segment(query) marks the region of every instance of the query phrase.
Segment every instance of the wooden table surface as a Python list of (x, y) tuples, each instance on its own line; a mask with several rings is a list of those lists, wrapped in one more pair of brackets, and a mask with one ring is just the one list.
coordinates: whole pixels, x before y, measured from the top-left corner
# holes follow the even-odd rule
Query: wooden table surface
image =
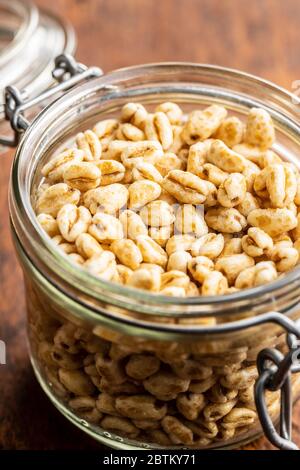
[[(37, 4), (48, 8), (68, 19), (75, 27), (78, 37), (78, 60), (91, 65), (99, 65), (106, 71), (116, 68), (140, 63), (162, 61), (189, 61), (209, 63), (238, 68), (264, 77), (290, 89), (294, 80), (300, 79), (300, 59), (298, 48), (300, 41), (300, 0), (170, 0), (57, 0), (53, 2), (38, 0)], [(7, 186), (12, 157), (12, 153), (1, 156), (0, 185), (0, 338), (7, 344), (7, 365), (0, 365), (0, 449), (99, 449), (99, 445), (69, 424), (48, 401), (39, 387), (32, 373), (26, 349), (25, 320), (25, 308), (21, 272), (16, 260), (10, 239), (7, 200)], [(300, 446), (300, 403), (294, 408), (294, 436)], [(273, 449), (263, 437), (246, 449)]]

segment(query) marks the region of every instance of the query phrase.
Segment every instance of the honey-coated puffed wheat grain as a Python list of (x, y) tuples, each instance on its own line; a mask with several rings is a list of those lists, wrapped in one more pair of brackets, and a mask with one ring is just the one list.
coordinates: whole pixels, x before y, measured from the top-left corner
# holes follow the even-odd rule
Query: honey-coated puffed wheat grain
[(96, 161), (100, 159), (102, 151), (101, 143), (96, 134), (91, 130), (87, 130), (84, 132), (80, 132), (76, 137), (76, 141), (78, 148), (82, 150), (84, 154), (84, 161)]
[(81, 162), (77, 163), (71, 163), (66, 169), (63, 174), (63, 178), (65, 183), (66, 183), (71, 187), (80, 190), (82, 193), (90, 189), (93, 189), (99, 186), (101, 181), (101, 171), (96, 165), (91, 162)]

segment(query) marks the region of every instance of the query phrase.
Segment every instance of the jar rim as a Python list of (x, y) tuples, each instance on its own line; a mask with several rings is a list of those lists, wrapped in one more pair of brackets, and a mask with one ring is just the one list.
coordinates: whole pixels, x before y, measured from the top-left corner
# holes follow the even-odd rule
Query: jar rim
[[(269, 81), (238, 70), (206, 64), (197, 64), (186, 62), (161, 62), (163, 63), (146, 64), (118, 69), (77, 87), (47, 106), (34, 120), (26, 132), (17, 150), (13, 165), (11, 177), (10, 210), (12, 223), (18, 239), (26, 226), (38, 240), (39, 249), (45, 256), (44, 261), (52, 262), (56, 272), (60, 277), (63, 272), (72, 277), (73, 284), (78, 288), (82, 289), (94, 298), (98, 300), (99, 288), (101, 292), (100, 301), (104, 291), (109, 294), (119, 296), (117, 305), (128, 305), (123, 299), (130, 299), (138, 302), (138, 308), (141, 308), (141, 304), (154, 305), (151, 314), (176, 317), (176, 312), (161, 311), (162, 306), (167, 308), (177, 306), (181, 309), (185, 307), (197, 308), (197, 316), (207, 316), (219, 314), (215, 311), (222, 305), (222, 310), (219, 315), (227, 314), (226, 305), (232, 310), (232, 303), (249, 307), (249, 301), (255, 301), (262, 296), (269, 300), (274, 298), (277, 294), (285, 295), (293, 289), (300, 278), (300, 265), (281, 278), (266, 285), (243, 290), (233, 293), (220, 296), (171, 297), (150, 293), (146, 291), (125, 286), (101, 279), (91, 274), (68, 260), (66, 256), (57, 249), (39, 225), (32, 207), (28, 203), (28, 193), (25, 198), (24, 190), (29, 189), (28, 184), (22, 187), (23, 195), (20, 190), (19, 167), (21, 160), (32, 147), (32, 136), (37, 133), (40, 139), (49, 121), (55, 117), (55, 108), (61, 107), (61, 110), (76, 99), (81, 102), (84, 97), (98, 89), (107, 87), (110, 83), (114, 83), (125, 74), (140, 76), (151, 72), (169, 71), (174, 74), (179, 71), (192, 70), (201, 73), (210, 73), (223, 75), (230, 79), (233, 77), (250, 82), (255, 85), (269, 90), (269, 94), (276, 98), (278, 103), (288, 102), (288, 108), (294, 109), (291, 102), (295, 95), (283, 88)], [(296, 121), (290, 120), (290, 124), (300, 145), (300, 126)], [(32, 246), (27, 255), (36, 268), (32, 255)], [(194, 316), (195, 312), (184, 312), (185, 317), (190, 313)], [(131, 304), (131, 310), (135, 310), (135, 306)], [(144, 309), (149, 311), (148, 307)]]

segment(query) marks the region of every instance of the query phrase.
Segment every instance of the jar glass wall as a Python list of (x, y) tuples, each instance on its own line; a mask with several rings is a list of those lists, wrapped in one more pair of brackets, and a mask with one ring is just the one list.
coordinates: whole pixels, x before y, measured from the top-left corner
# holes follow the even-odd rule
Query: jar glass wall
[[(276, 310), (294, 319), (300, 315), (296, 306), (300, 297), (299, 267), (269, 285), (218, 297), (172, 298), (128, 288), (98, 279), (70, 263), (66, 257), (57, 251), (37, 223), (31, 204), (33, 196), (41, 180), (41, 168), (54, 152), (71, 140), (76, 132), (87, 128), (99, 120), (116, 115), (125, 102), (139, 101), (149, 108), (164, 100), (178, 102), (185, 112), (213, 103), (220, 103), (243, 119), (250, 107), (263, 107), (271, 113), (277, 132), (276, 152), (297, 164), (300, 130), (296, 121), (297, 109), (289, 94), (269, 83), (238, 72), (214, 67), (185, 64), (161, 64), (119, 70), (78, 87), (45, 109), (30, 126), (19, 147), (13, 166), (10, 197), (10, 208), (15, 243), (24, 272), (28, 310), (28, 324), (33, 366), (44, 389), (58, 408), (72, 421), (97, 439), (118, 448), (181, 447), (209, 448), (235, 446), (254, 438), (260, 431), (253, 395), (253, 388), (257, 375), (255, 363), (258, 352), (265, 347), (276, 347), (285, 353), (285, 334), (280, 327), (270, 324), (250, 329), (219, 334), (218, 326)], [(279, 395), (271, 392), (267, 397), (270, 415), (276, 420), (279, 412)], [(295, 377), (293, 386), (295, 397), (300, 386)]]

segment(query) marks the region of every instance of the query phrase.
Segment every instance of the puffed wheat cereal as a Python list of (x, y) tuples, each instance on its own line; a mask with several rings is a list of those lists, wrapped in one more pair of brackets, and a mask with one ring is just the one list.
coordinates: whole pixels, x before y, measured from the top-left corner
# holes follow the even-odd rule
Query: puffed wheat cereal
[(79, 133), (76, 137), (76, 141), (78, 148), (82, 150), (84, 154), (84, 161), (96, 161), (100, 159), (102, 151), (102, 147), (97, 135), (91, 130), (87, 130), (84, 132)]
[(163, 150), (167, 150), (172, 145), (173, 141), (173, 133), (171, 124), (167, 116), (164, 112), (158, 111), (152, 115), (148, 115), (148, 116), (145, 122), (145, 133), (148, 140), (157, 141), (161, 143)]
[(97, 162), (97, 166), (101, 173), (101, 177), (100, 181), (101, 186), (104, 186), (119, 182), (123, 180), (125, 173), (125, 167), (120, 162), (113, 160), (105, 160), (103, 159)]
[(245, 142), (262, 148), (263, 149), (267, 149), (271, 147), (274, 142), (275, 138), (275, 133), (273, 123), (271, 118), (267, 111), (263, 109), (257, 108), (252, 108), (249, 113), (246, 126), (245, 137)]
[(67, 184), (63, 183), (58, 183), (49, 187), (41, 194), (36, 203), (36, 207), (35, 207), (37, 214), (42, 214), (40, 213), (48, 214), (54, 217), (56, 217), (59, 211), (64, 205), (69, 204), (73, 204), (77, 205), (79, 201), (80, 197), (80, 190), (70, 188)]
[(210, 188), (206, 181), (201, 179), (192, 173), (179, 170), (171, 170), (168, 174), (164, 179), (162, 183), (162, 187), (173, 196), (181, 203), (194, 204), (202, 204), (206, 199), (209, 193)]
[(42, 169), (41, 174), (53, 183), (63, 182), (63, 176), (64, 172), (68, 167), (69, 165), (79, 163), (83, 161), (84, 155), (83, 151), (76, 149), (68, 149), (50, 160)]
[(221, 140), (229, 147), (231, 148), (241, 143), (243, 139), (244, 133), (244, 125), (238, 117), (232, 116), (234, 117), (229, 117), (224, 120), (214, 135), (214, 138)]
[(57, 221), (60, 232), (64, 239), (70, 242), (74, 242), (80, 234), (87, 232), (87, 231), (92, 219), (92, 217), (89, 211), (86, 207), (82, 206), (78, 207), (73, 204), (65, 204), (59, 211), (57, 215)]
[(176, 103), (170, 102), (165, 102), (158, 105), (155, 110), (157, 112), (163, 112), (168, 117), (169, 121), (172, 125), (175, 125), (180, 123), (183, 115), (183, 113), (181, 109)]
[(71, 163), (65, 170), (63, 174), (63, 178), (65, 183), (67, 183), (71, 187), (79, 190), (82, 192), (98, 187), (101, 181), (101, 170), (94, 164), (90, 162), (80, 162), (78, 163)]
[(114, 184), (110, 184), (106, 186), (90, 190), (85, 193), (83, 197), (83, 201), (86, 207), (88, 207), (90, 211), (93, 215), (100, 211), (102, 211), (108, 214), (114, 214), (127, 204), (129, 194), (128, 189), (124, 185), (117, 183)]
[(191, 112), (186, 123), (182, 132), (182, 136), (185, 141), (188, 145), (192, 145), (199, 140), (204, 140), (208, 138), (218, 129), (222, 122), (225, 118), (227, 114), (226, 109), (218, 105), (212, 105), (202, 111), (198, 111), (198, 110)]
[[(33, 189), (32, 200), (38, 222), (52, 244), (76, 270), (85, 270), (93, 279), (92, 285), (109, 294), (109, 283), (117, 283), (115, 302), (101, 301), (99, 323), (86, 323), (78, 311), (72, 323), (72, 312), (61, 313), (57, 305), (52, 319), (52, 303), (39, 298), (37, 285), (33, 282), (31, 296), (30, 327), (36, 360), (54, 395), (71, 413), (109, 435), (114, 432), (121, 439), (133, 439), (167, 448), (176, 446), (199, 449), (235, 443), (257, 432), (259, 423), (254, 400), (254, 387), (258, 374), (255, 361), (259, 350), (276, 347), (285, 354), (284, 334), (275, 331), (269, 336), (258, 329), (257, 334), (229, 337), (225, 334), (216, 341), (204, 338), (200, 342), (194, 339), (194, 327), (209, 328), (219, 323), (219, 317), (213, 309), (207, 309), (211, 296), (232, 296), (244, 289), (260, 288), (281, 278), (300, 263), (300, 173), (296, 164), (288, 162), (273, 150), (275, 128), (271, 117), (264, 109), (252, 108), (246, 117), (228, 116), (225, 108), (216, 104), (187, 112), (176, 103), (167, 100), (146, 109), (143, 104), (133, 102), (123, 105), (119, 117), (108, 117), (74, 136), (72, 143), (51, 157), (45, 156), (46, 163), (42, 166), (40, 184)], [(168, 342), (149, 329), (145, 336), (146, 322), (164, 323), (175, 334)], [(266, 404), (274, 421), (280, 412), (280, 394), (266, 391)], [(131, 336), (126, 332), (132, 320), (139, 320), (141, 327)], [(179, 328), (192, 334), (186, 342), (176, 340)], [(118, 300), (127, 297), (136, 306), (126, 310)], [(151, 315), (147, 316), (143, 308), (146, 296), (151, 299)], [(119, 331), (112, 326), (121, 317), (124, 329)], [(223, 321), (231, 321), (236, 312), (231, 311)], [(161, 311), (168, 308), (171, 314), (162, 316)]]

